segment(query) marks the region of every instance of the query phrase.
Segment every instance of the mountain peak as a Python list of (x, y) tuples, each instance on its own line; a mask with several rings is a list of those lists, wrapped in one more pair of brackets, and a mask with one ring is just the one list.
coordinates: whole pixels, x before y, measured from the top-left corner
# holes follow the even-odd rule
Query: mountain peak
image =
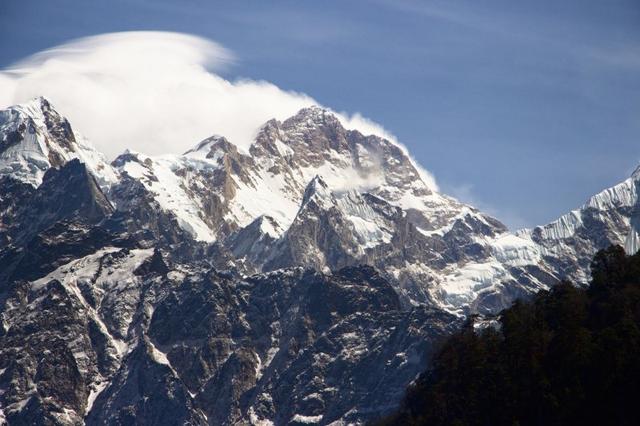
[(222, 151), (226, 153), (231, 152), (237, 152), (237, 147), (226, 139), (226, 138), (220, 135), (214, 135), (205, 139), (199, 143), (193, 148), (185, 152), (183, 155), (191, 158), (204, 159), (213, 159), (217, 156), (216, 153)]
[(41, 115), (46, 111), (51, 111), (53, 108), (49, 99), (43, 96), (37, 96), (23, 103), (19, 104), (9, 107), (9, 109), (12, 109), (18, 112), (35, 118)]
[(322, 205), (325, 205), (324, 201), (328, 200), (332, 198), (332, 193), (327, 184), (320, 175), (315, 175), (313, 179), (306, 186), (301, 204), (301, 209), (313, 200), (319, 200), (323, 201)]
[(318, 105), (310, 105), (299, 110), (294, 117), (298, 116), (300, 117), (315, 118), (319, 118), (321, 119), (327, 116), (334, 116), (331, 110), (325, 108)]
[(283, 122), (283, 127), (287, 128), (303, 126), (312, 128), (325, 126), (336, 127), (343, 127), (335, 114), (330, 110), (316, 105), (312, 105), (301, 109), (293, 116)]
[(58, 113), (47, 98), (41, 96), (24, 103), (12, 106), (0, 112), (0, 175), (8, 175), (20, 181), (39, 186), (45, 173), (50, 168), (60, 168), (74, 157), (83, 161), (101, 183), (109, 182), (115, 180), (115, 175), (102, 156), (79, 135), (74, 132), (68, 120)]

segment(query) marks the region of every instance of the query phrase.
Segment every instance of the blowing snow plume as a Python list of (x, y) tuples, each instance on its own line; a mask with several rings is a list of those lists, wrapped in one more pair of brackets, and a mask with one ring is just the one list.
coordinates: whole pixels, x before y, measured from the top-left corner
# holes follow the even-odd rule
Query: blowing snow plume
[[(0, 109), (42, 95), (49, 98), (99, 150), (112, 158), (127, 149), (153, 154), (183, 153), (199, 141), (213, 134), (221, 134), (243, 149), (250, 145), (261, 125), (273, 117), (282, 121), (304, 107), (319, 103), (306, 94), (283, 90), (268, 82), (245, 79), (230, 81), (215, 73), (234, 64), (236, 56), (218, 43), (197, 36), (167, 32), (120, 32), (82, 38), (33, 55), (0, 72)], [(395, 141), (394, 137), (377, 124), (357, 114), (344, 114), (336, 114), (346, 127), (358, 130), (366, 134), (375, 134)], [(435, 188), (435, 180), (425, 171), (424, 176), (431, 186)]]

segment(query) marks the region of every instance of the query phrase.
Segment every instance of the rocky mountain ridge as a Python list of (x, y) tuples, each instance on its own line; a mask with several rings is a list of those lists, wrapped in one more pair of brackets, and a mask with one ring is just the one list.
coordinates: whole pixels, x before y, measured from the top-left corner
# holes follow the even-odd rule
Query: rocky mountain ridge
[(637, 173), (622, 183), (591, 198), (584, 206), (546, 226), (510, 233), (499, 221), (436, 191), (403, 149), (391, 141), (345, 128), (329, 111), (313, 106), (282, 122), (271, 120), (264, 125), (246, 152), (221, 136), (210, 137), (182, 155), (151, 156), (127, 151), (108, 164), (43, 97), (0, 113), (0, 373), (0, 416), (11, 423), (72, 424), (128, 424), (146, 419), (149, 424), (357, 424), (392, 410), (409, 382), (423, 369), (436, 341), (457, 328), (467, 313), (495, 314), (518, 297), (525, 297), (566, 277), (583, 284), (588, 273), (588, 261), (596, 250), (615, 242), (637, 251)]

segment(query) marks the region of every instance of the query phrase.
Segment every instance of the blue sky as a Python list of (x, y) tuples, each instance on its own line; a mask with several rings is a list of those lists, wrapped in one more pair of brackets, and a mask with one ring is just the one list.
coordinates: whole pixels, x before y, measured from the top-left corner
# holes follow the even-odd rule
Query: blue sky
[(245, 2), (112, 0), (108, 2), (59, 0), (55, 2), (7, 0), (0, 2), (0, 68), (36, 52), (79, 37), (116, 31), (155, 30), (184, 32), (210, 38), (234, 52), (237, 61), (222, 73), (231, 80), (241, 77), (267, 80), (284, 89), (304, 92), (335, 110), (361, 113), (389, 129), (436, 178), (442, 190), (490, 212), (513, 227), (542, 224), (581, 204), (588, 196), (627, 177), (640, 161), (640, 4), (637, 0), (497, 1), (317, 1)]

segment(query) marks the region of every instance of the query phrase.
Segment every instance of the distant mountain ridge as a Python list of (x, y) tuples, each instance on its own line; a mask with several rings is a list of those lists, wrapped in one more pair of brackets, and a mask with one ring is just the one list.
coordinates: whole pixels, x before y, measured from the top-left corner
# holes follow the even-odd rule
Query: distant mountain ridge
[[(109, 164), (44, 97), (0, 112), (0, 280), (2, 325), (0, 346), (0, 413), (7, 419), (40, 418), (55, 424), (122, 424), (150, 410), (167, 415), (166, 421), (218, 424), (359, 423), (393, 409), (405, 387), (423, 368), (434, 341), (455, 329), (467, 313), (491, 314), (564, 278), (585, 284), (590, 260), (597, 249), (620, 243), (631, 252), (638, 250), (638, 174), (590, 199), (585, 205), (548, 225), (510, 233), (501, 222), (432, 188), (403, 148), (388, 140), (345, 128), (333, 114), (319, 107), (305, 108), (286, 121), (268, 120), (246, 152), (222, 136), (210, 136), (182, 155), (150, 156), (128, 150)], [(54, 340), (56, 365), (38, 366), (37, 355)], [(371, 384), (370, 371), (377, 371), (381, 380)], [(311, 375), (302, 381), (292, 371)]]

